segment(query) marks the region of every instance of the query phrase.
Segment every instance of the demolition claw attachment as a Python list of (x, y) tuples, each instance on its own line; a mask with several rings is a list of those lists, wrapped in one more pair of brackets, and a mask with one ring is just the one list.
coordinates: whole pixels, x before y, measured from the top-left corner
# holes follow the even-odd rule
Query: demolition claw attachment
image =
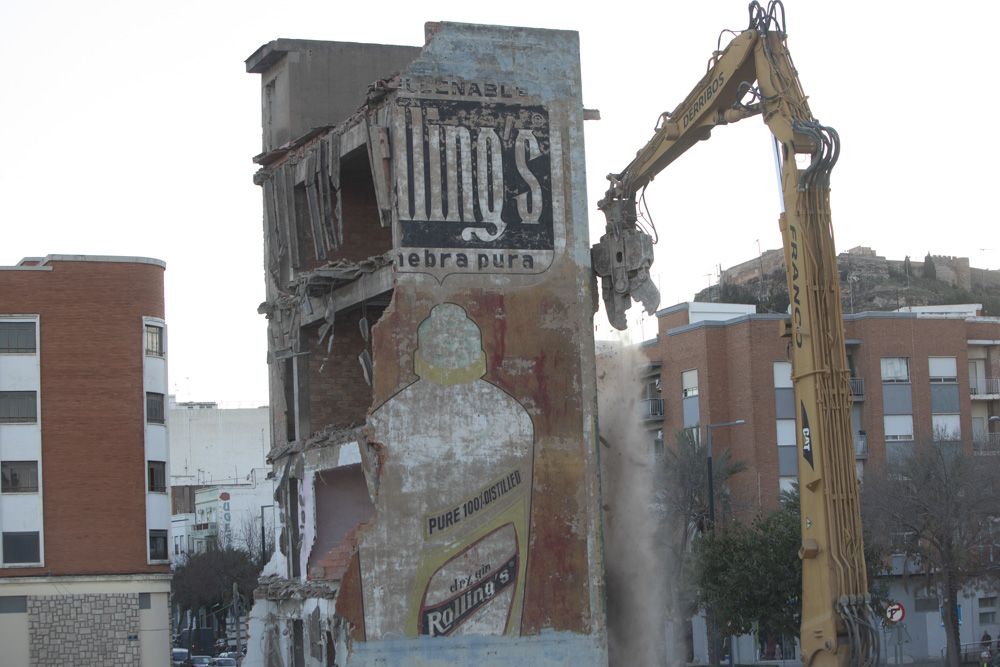
[(650, 278), (649, 269), (653, 261), (653, 241), (651, 236), (637, 227), (636, 204), (635, 197), (624, 198), (615, 196), (613, 187), (597, 206), (606, 214), (606, 232), (598, 243), (591, 247), (592, 270), (601, 278), (603, 300), (609, 321), (618, 330), (625, 330), (627, 325), (625, 312), (631, 307), (633, 300), (640, 302), (648, 314), (653, 314), (659, 306), (660, 294)]

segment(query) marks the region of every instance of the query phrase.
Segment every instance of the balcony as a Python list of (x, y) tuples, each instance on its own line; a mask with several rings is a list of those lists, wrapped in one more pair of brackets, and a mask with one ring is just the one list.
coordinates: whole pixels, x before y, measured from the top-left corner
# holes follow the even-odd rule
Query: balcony
[(856, 459), (868, 459), (868, 449), (867, 434), (854, 434), (854, 450)]
[(973, 400), (995, 400), (1000, 399), (1000, 378), (971, 378), (970, 393)]
[(640, 419), (643, 421), (662, 421), (664, 417), (664, 399), (660, 398), (648, 398), (640, 401)]
[(216, 535), (218, 531), (217, 522), (205, 522), (203, 523), (197, 523), (192, 526), (192, 532), (193, 536), (202, 538)]
[(982, 455), (996, 455), (1000, 454), (1000, 432), (976, 434), (973, 439), (973, 447), (975, 454)]
[(850, 377), (850, 387), (853, 400), (858, 401), (864, 401), (864, 379), (859, 377)]

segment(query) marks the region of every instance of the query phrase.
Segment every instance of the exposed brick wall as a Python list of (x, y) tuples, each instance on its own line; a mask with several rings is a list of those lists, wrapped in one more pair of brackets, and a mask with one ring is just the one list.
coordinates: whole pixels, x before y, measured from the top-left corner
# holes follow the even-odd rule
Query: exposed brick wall
[(41, 412), (45, 568), (0, 569), (0, 577), (52, 574), (167, 572), (168, 565), (146, 565), (145, 459), (144, 455), (143, 316), (164, 317), (163, 268), (150, 264), (86, 262), (52, 262), (53, 271), (0, 271), (0, 304), (4, 312), (40, 314)]
[(657, 316), (658, 328), (661, 339), (669, 329), (683, 326), (689, 323), (689, 314), (687, 308)]
[(343, 229), (343, 245), (334, 255), (334, 259), (345, 259), (356, 261), (384, 253), (392, 247), (392, 236), (390, 228), (381, 228), (374, 190), (366, 156), (365, 158), (345, 162), (344, 170), (341, 174)]
[[(340, 201), (341, 205), (342, 245), (334, 251), (328, 252), (326, 259), (316, 259), (316, 242), (310, 217), (305, 184), (295, 185), (293, 198), (294, 206), (291, 210), (286, 209), (286, 215), (294, 218), (294, 230), (298, 251), (296, 258), (292, 263), (297, 272), (307, 272), (339, 260), (359, 261), (369, 257), (386, 253), (392, 246), (392, 230), (381, 226), (376, 197), (367, 155), (360, 151), (343, 160), (340, 175)], [(269, 174), (275, 178), (280, 178), (282, 168), (295, 170), (310, 148), (319, 142), (318, 137), (269, 167)], [(265, 242), (271, 237), (267, 225), (276, 225), (277, 221), (265, 221)], [(334, 203), (337, 198), (331, 193)]]
[[(308, 381), (310, 428), (313, 433), (328, 425), (346, 426), (364, 421), (372, 401), (372, 391), (364, 378), (358, 356), (367, 347), (358, 327), (362, 314), (361, 308), (337, 315), (333, 332), (334, 342), (328, 358), (326, 352), (326, 341), (319, 345), (317, 327), (311, 327), (302, 333), (306, 338), (306, 349), (311, 350), (308, 359), (309, 377)], [(378, 318), (380, 309), (369, 308), (367, 314), (370, 327)]]

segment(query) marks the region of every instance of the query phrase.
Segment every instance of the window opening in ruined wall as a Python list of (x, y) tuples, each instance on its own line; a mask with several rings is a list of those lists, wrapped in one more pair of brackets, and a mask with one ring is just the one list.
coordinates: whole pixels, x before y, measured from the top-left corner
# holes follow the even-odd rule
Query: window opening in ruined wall
[(293, 639), (292, 643), (293, 663), (293, 667), (305, 667), (304, 632), (304, 625), (302, 620), (297, 619), (293, 621)]
[(287, 487), (288, 501), (285, 505), (288, 509), (287, 525), (289, 526), (288, 537), (290, 544), (289, 555), (291, 574), (291, 578), (299, 578), (301, 574), (300, 558), (301, 552), (301, 542), (299, 524), (299, 480), (290, 476)]

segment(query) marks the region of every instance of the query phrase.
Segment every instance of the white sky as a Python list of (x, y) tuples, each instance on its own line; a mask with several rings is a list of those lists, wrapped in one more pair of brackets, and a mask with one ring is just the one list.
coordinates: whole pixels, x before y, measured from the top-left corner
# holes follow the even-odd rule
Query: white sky
[[(267, 403), (265, 323), (255, 310), (263, 298), (261, 194), (251, 180), (260, 143), (259, 76), (245, 73), (243, 60), (266, 41), (279, 37), (421, 45), (424, 21), (445, 20), (578, 30), (581, 38), (584, 105), (601, 110), (602, 120), (586, 123), (588, 199), (595, 204), (605, 191), (605, 174), (621, 170), (650, 135), (659, 112), (673, 109), (701, 77), (721, 29), (747, 26), (745, 1), (585, 3), (499, 2), (311, 2), (207, 1), (144, 2), (9, 0), (0, 4), (0, 59), (6, 63), (0, 119), (0, 230), (0, 265), (13, 265), (25, 256), (66, 253), (152, 256), (167, 261), (166, 292), (170, 347), (170, 387), (180, 400), (217, 400), (228, 406)], [(915, 2), (841, 3), (787, 0), (789, 46), (815, 116), (839, 130), (844, 150), (833, 176), (832, 208), (839, 250), (865, 244), (893, 259), (927, 253), (968, 256), (973, 266), (1000, 269), (1000, 240), (994, 207), (998, 134), (990, 129), (998, 107), (992, 48), (1000, 4), (980, 2)], [(716, 270), (756, 256), (757, 248), (779, 248), (778, 194), (769, 135), (758, 117), (716, 130), (712, 140), (697, 146), (658, 177), (646, 195), (661, 236), (655, 263), (664, 307), (685, 300), (714, 280)], [(603, 217), (594, 209), (589, 220), (594, 238), (603, 233)]]

